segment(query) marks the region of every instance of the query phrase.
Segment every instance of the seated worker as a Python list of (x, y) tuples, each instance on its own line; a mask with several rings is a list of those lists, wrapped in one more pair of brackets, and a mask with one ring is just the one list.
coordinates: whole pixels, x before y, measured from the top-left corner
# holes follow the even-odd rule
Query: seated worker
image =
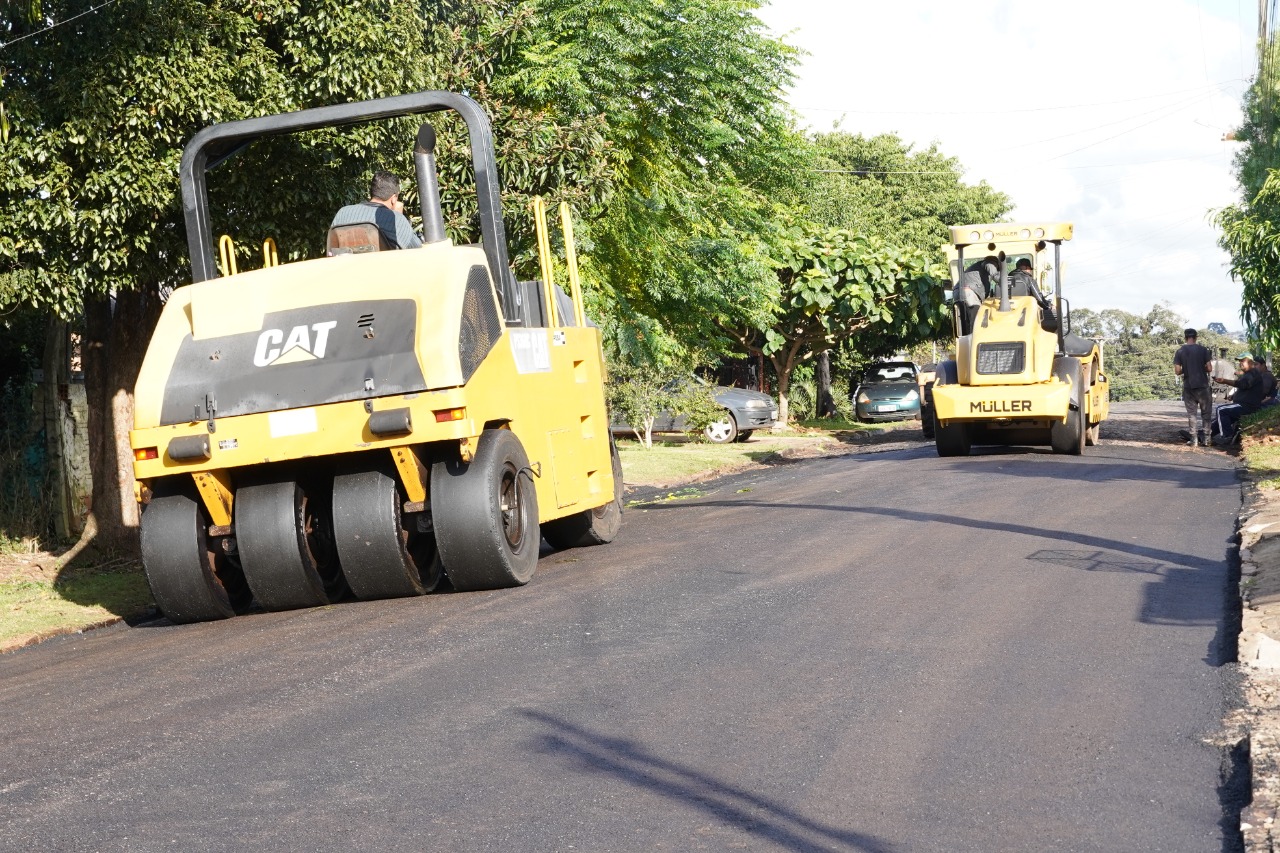
[(1009, 289), (1010, 297), (1032, 296), (1040, 306), (1042, 310), (1041, 326), (1047, 331), (1056, 332), (1058, 324), (1050, 302), (1046, 296), (1039, 290), (1034, 276), (1032, 263), (1029, 258), (1020, 258), (1016, 263), (1016, 268), (1010, 277)]
[(421, 247), (422, 243), (403, 213), (404, 207), (399, 198), (400, 181), (394, 173), (382, 170), (375, 172), (371, 181), (368, 201), (346, 206), (338, 210), (329, 228), (347, 225), (374, 224), (390, 249), (405, 249)]
[(989, 256), (971, 265), (966, 269), (953, 289), (953, 301), (960, 306), (961, 334), (966, 335), (972, 333), (974, 322), (982, 302), (990, 293), (994, 283), (998, 281), (999, 269), (999, 259), (993, 256)]
[(1233, 444), (1238, 437), (1238, 422), (1245, 415), (1258, 411), (1261, 405), (1265, 392), (1269, 386), (1261, 370), (1256, 366), (1251, 353), (1245, 352), (1236, 357), (1242, 371), (1235, 379), (1212, 378), (1215, 383), (1230, 385), (1236, 389), (1233, 403), (1218, 406), (1214, 418), (1212, 443), (1221, 446)]
[(1260, 407), (1268, 407), (1280, 404), (1276, 394), (1280, 388), (1280, 384), (1275, 376), (1271, 371), (1265, 358), (1259, 357), (1256, 361), (1258, 368), (1262, 372), (1264, 381), (1263, 399)]
[(1043, 304), (1044, 299), (1036, 285), (1033, 273), (1031, 260), (1027, 258), (1020, 258), (1016, 264), (1016, 268), (1010, 277), (1010, 297), (1027, 296), (1033, 296)]

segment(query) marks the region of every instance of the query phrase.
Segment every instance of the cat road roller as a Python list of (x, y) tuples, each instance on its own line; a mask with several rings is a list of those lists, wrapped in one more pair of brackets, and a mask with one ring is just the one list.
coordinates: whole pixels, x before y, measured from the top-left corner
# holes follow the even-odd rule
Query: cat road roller
[(939, 456), (968, 456), (972, 445), (1050, 445), (1055, 453), (1079, 455), (1085, 446), (1097, 443), (1100, 426), (1109, 411), (1109, 387), (1098, 342), (1069, 333), (1069, 313), (1062, 298), (1061, 244), (1072, 238), (1072, 223), (999, 223), (950, 227), (951, 245), (944, 247), (951, 265), (952, 281), (970, 285), (986, 296), (971, 314), (958, 298), (953, 308), (957, 336), (955, 358), (939, 364), (930, 396), (936, 446)]
[[(585, 322), (566, 206), (562, 205), (572, 296), (552, 284), (545, 210), (536, 208), (543, 282), (518, 282), (509, 265), (492, 135), (486, 115), (473, 100), (451, 92), (420, 93), (214, 125), (198, 133), (184, 150), (180, 176), (194, 282), (172, 292), (155, 331), (137, 381), (132, 446), (142, 512), (141, 545), (146, 574), (158, 606), (175, 623), (230, 617), (256, 602), (268, 611), (322, 605), (351, 596), (362, 599), (419, 595), (446, 581), (457, 591), (524, 585), (535, 571), (542, 536), (555, 548), (607, 543), (621, 527), (621, 468), (607, 428), (599, 331)], [(262, 137), (445, 110), (461, 115), (469, 136), (482, 242), (456, 246), (445, 236), (431, 125), (421, 124), (413, 149), (423, 222), (423, 247), (389, 251), (372, 225), (330, 229), (327, 256), (219, 276), (208, 213), (206, 171)]]

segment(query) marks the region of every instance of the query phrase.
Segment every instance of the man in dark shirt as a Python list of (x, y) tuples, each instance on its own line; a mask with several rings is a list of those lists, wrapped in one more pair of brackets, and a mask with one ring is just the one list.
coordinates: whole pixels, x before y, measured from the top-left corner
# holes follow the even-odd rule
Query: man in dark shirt
[(1280, 384), (1275, 376), (1271, 371), (1265, 358), (1260, 357), (1256, 359), (1257, 366), (1263, 375), (1264, 385), (1263, 398), (1261, 404), (1262, 408), (1278, 405), (1277, 392), (1280, 388)]
[(962, 273), (960, 280), (953, 287), (953, 301), (960, 306), (961, 334), (966, 335), (972, 333), (975, 318), (979, 312), (982, 301), (990, 294), (993, 282), (998, 281), (999, 271), (999, 260), (994, 256), (988, 256), (982, 260), (971, 265)]
[(377, 171), (371, 180), (369, 201), (342, 207), (334, 217), (330, 227), (358, 224), (375, 224), (388, 247), (394, 249), (418, 248), (422, 243), (404, 214), (404, 207), (399, 198), (400, 182), (396, 174), (386, 171)]
[[(1188, 421), (1188, 445), (1193, 447), (1205, 445), (1213, 414), (1210, 374), (1212, 369), (1212, 353), (1197, 342), (1197, 329), (1189, 328), (1184, 331), (1185, 344), (1176, 351), (1174, 358), (1175, 373), (1183, 378), (1182, 394)], [(1197, 412), (1200, 418), (1198, 430), (1196, 420)]]
[(1217, 434), (1213, 439), (1214, 444), (1224, 446), (1233, 444), (1238, 437), (1238, 422), (1242, 416), (1256, 412), (1260, 408), (1267, 385), (1262, 373), (1255, 364), (1251, 353), (1245, 352), (1236, 357), (1242, 371), (1235, 379), (1214, 379), (1215, 382), (1233, 386), (1236, 390), (1232, 403), (1218, 407), (1214, 426)]

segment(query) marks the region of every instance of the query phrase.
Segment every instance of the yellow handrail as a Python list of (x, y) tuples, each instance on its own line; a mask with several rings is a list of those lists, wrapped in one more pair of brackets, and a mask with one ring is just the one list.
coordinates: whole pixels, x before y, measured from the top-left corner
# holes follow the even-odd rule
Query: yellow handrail
[(220, 268), (223, 276), (237, 275), (238, 271), (235, 256), (235, 245), (230, 235), (223, 234), (219, 241)]
[(268, 237), (263, 243), (263, 250), (264, 268), (279, 266), (277, 245), (273, 237)]
[(575, 325), (579, 327), (586, 326), (583, 300), (570, 207), (566, 201), (560, 201), (560, 215), (566, 250), (566, 260), (573, 304)]
[(554, 301), (554, 286), (549, 237), (546, 215), (546, 206), (544, 200), (540, 197), (535, 197), (532, 203), (535, 221), (539, 259), (543, 282), (543, 289), (544, 301), (547, 307), (547, 317), (550, 328), (558, 327), (557, 316)]

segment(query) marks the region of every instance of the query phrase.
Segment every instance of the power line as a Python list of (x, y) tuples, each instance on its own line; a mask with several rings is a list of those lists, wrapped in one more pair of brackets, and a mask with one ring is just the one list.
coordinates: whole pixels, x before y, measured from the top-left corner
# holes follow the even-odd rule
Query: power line
[(1001, 150), (1013, 150), (1038, 145), (1088, 133), (1128, 122), (1158, 113), (1163, 113), (1161, 118), (1175, 114), (1183, 109), (1202, 103), (1216, 95), (1217, 91), (1203, 92), (1190, 98), (1179, 101), (1173, 104), (1166, 104), (1145, 112), (1126, 116), (1121, 119), (1076, 130), (1043, 139), (1031, 141), (1006, 148)]
[(1207, 100), (1209, 96), (1204, 96), (1199, 99), (1184, 103), (1172, 110), (1149, 121), (1136, 125), (1111, 136), (1096, 141), (1047, 159), (1052, 160), (1059, 159), (1115, 139), (1139, 129), (1169, 118), (1185, 108)]
[(53, 23), (39, 30), (18, 37), (0, 45), (0, 50), (24, 40), (60, 27), (86, 15), (97, 11), (118, 1), (116, 0), (103, 0), (105, 1), (85, 11), (75, 15), (62, 21)]

